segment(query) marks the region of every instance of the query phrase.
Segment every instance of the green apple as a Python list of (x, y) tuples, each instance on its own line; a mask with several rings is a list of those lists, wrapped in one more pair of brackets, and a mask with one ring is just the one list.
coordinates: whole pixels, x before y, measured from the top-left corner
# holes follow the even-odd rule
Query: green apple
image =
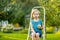
[(38, 28), (39, 29), (41, 29), (41, 25), (39, 23)]

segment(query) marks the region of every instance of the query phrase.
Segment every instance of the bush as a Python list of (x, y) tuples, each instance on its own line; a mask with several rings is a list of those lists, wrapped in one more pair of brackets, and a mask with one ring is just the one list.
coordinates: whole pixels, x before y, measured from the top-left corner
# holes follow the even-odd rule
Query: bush
[(53, 33), (55, 29), (55, 27), (46, 27), (46, 33)]
[(13, 32), (13, 27), (15, 27), (11, 24), (6, 24), (8, 25), (4, 25), (1, 29), (2, 32)]
[(20, 32), (26, 34), (28, 33), (28, 29), (26, 29), (28, 28), (24, 29)]
[(56, 34), (60, 34), (60, 30), (59, 29), (56, 33)]

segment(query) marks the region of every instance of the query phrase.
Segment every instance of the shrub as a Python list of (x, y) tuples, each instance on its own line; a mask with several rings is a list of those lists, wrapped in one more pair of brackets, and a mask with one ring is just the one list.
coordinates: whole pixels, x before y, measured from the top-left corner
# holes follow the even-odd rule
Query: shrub
[(8, 25), (4, 25), (1, 29), (2, 32), (13, 32), (13, 30), (14, 26), (11, 24), (6, 24)]
[(55, 27), (46, 27), (46, 32), (49, 33), (53, 33), (55, 29)]
[(24, 29), (20, 32), (26, 34), (28, 33), (28, 29), (26, 29), (28, 28)]
[(56, 34), (60, 34), (60, 30), (59, 29), (56, 33)]

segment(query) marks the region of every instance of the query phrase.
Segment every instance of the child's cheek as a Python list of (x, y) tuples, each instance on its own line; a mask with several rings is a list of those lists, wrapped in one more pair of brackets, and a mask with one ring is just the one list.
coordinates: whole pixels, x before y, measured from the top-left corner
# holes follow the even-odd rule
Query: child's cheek
[(35, 15), (32, 16), (35, 17)]

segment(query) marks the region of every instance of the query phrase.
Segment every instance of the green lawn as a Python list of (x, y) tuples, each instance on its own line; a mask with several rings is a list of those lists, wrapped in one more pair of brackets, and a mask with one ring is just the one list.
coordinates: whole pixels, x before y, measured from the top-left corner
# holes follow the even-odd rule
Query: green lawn
[[(21, 34), (19, 30), (19, 33), (17, 30), (16, 32), (10, 33), (4, 33), (0, 32), (0, 40), (26, 40), (27, 36), (27, 34), (22, 33)], [(58, 34), (47, 34), (46, 39), (47, 40), (60, 40), (60, 35)]]
[(16, 32), (10, 33), (4, 33), (0, 32), (0, 40), (26, 40), (27, 36), (27, 34), (22, 33), (21, 34), (19, 30), (19, 33), (17, 30)]
[(60, 34), (47, 34), (46, 40), (60, 40)]

